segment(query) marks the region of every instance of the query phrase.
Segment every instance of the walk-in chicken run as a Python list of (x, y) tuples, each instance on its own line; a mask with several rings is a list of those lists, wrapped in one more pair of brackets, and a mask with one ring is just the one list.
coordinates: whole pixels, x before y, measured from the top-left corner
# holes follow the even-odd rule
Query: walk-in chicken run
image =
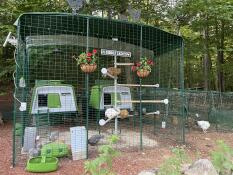
[[(27, 167), (28, 171), (36, 172), (40, 171), (45, 172), (56, 169), (58, 158), (67, 157), (73, 160), (85, 159), (96, 152), (99, 145), (106, 143), (109, 136), (113, 134), (119, 135), (120, 140), (115, 146), (119, 149), (129, 151), (156, 147), (158, 137), (175, 139), (179, 142), (184, 142), (184, 116), (185, 112), (183, 64), (183, 47), (182, 38), (154, 27), (117, 20), (111, 20), (89, 16), (67, 14), (61, 13), (28, 13), (20, 16), (17, 21), (16, 64), (16, 71), (14, 76), (15, 88), (14, 134), (13, 141), (13, 164), (24, 164), (28, 158)], [(48, 166), (43, 167), (44, 163)]]

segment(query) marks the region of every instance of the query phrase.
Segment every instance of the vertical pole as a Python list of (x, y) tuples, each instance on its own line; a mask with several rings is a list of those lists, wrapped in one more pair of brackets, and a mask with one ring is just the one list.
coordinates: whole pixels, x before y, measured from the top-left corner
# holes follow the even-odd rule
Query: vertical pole
[[(142, 136), (143, 138), (142, 131), (143, 133), (142, 126), (142, 102), (141, 104), (142, 98), (142, 91), (141, 86), (142, 80), (141, 78), (139, 79), (140, 83), (139, 93), (140, 99), (140, 115), (139, 113), (140, 121), (140, 148), (142, 151), (143, 147), (143, 140)], [(140, 36), (140, 59), (142, 56), (142, 27), (141, 25)]]
[[(87, 131), (86, 138), (86, 156), (88, 159), (88, 139), (89, 123), (89, 74), (87, 73), (85, 73), (85, 82), (86, 98), (86, 133)], [(86, 46), (86, 52), (90, 51), (89, 50), (89, 18), (87, 18), (87, 26), (86, 31), (87, 29)]]
[(85, 75), (85, 82), (86, 96), (86, 127), (87, 133), (87, 137), (86, 141), (87, 139), (86, 154), (87, 154), (86, 156), (88, 159), (88, 131), (89, 127), (88, 129), (89, 125), (89, 108), (88, 110), (89, 106), (89, 102), (88, 98), (89, 94), (89, 75), (87, 72)]
[[(114, 93), (115, 91), (114, 96), (114, 100), (115, 98), (114, 103), (114, 108), (117, 109), (117, 76), (115, 76), (114, 79)], [(119, 116), (115, 117), (115, 134), (118, 134), (118, 117)], [(114, 68), (117, 68), (117, 56), (115, 52), (114, 59)]]
[(142, 94), (141, 87), (142, 79), (141, 78), (139, 79), (140, 83), (139, 91), (140, 105), (140, 148), (142, 151), (143, 147), (142, 132), (142, 102), (141, 104), (142, 98)]
[[(12, 150), (13, 148), (12, 153), (13, 153), (12, 158), (12, 166), (14, 167), (16, 164), (16, 149), (15, 151), (16, 147), (16, 134), (15, 136), (16, 132), (16, 115), (17, 117), (16, 110), (16, 105), (17, 107), (16, 102), (17, 104), (16, 99), (14, 99), (14, 104), (13, 119), (13, 135)], [(15, 96), (17, 92), (17, 89), (15, 86), (14, 92)], [(16, 75), (18, 71), (18, 66), (16, 64)], [(13, 81), (15, 81), (14, 79)]]
[[(12, 154), (12, 166), (15, 167), (16, 163), (16, 121), (17, 111), (16, 113), (17, 107), (17, 103), (15, 98), (14, 100), (14, 104), (13, 121), (13, 134), (12, 149), (13, 149), (12, 152), (13, 156)], [(19, 43), (20, 41), (18, 40), (15, 52), (14, 53), (14, 59), (16, 59), (16, 63), (18, 61), (19, 53)], [(19, 38), (18, 35), (19, 37), (20, 24), (19, 22), (17, 29), (17, 38)], [(17, 80), (19, 68), (17, 64), (16, 67), (16, 71), (15, 69), (16, 76), (16, 78)], [(15, 87), (14, 92), (15, 96), (17, 92), (17, 87)], [(13, 81), (15, 81), (14, 79)], [(15, 85), (15, 82), (14, 83)]]
[[(22, 132), (21, 141), (21, 145), (23, 148), (24, 140), (24, 133), (26, 126), (26, 113), (28, 112), (24, 111), (20, 111), (21, 123), (23, 127)], [(26, 71), (27, 63), (27, 55), (26, 48), (24, 48), (24, 49), (23, 61), (22, 76), (25, 80)], [(22, 88), (22, 99), (20, 99), (24, 102), (26, 102), (26, 93), (25, 89), (26, 87), (23, 88), (21, 87), (18, 88)], [(16, 83), (17, 81), (17, 80), (21, 78), (21, 77), (16, 76)], [(17, 84), (16, 84), (17, 86), (19, 85)], [(27, 87), (27, 84), (26, 85)]]
[[(99, 135), (101, 133), (99, 124), (100, 116), (100, 102), (101, 98), (99, 94), (99, 100), (98, 98), (99, 103), (98, 107), (97, 122), (96, 122)], [(101, 94), (100, 85), (100, 73), (98, 70), (98, 81), (97, 79), (98, 83), (98, 93)], [(98, 48), (100, 48), (100, 40), (98, 35)], [(101, 60), (97, 59), (97, 63), (99, 63), (96, 65), (100, 65), (100, 61)], [(99, 27), (98, 25), (98, 29), (99, 31)]]
[(155, 119), (156, 115), (154, 113), (153, 117), (153, 121), (154, 131), (154, 135), (156, 132), (156, 117)]
[(182, 104), (181, 108), (182, 112), (181, 110), (182, 114), (182, 142), (185, 143), (185, 120), (184, 122), (185, 118), (184, 116), (185, 110), (184, 112), (185, 103), (184, 88), (184, 44), (182, 39), (181, 44), (181, 48), (180, 63), (180, 80), (181, 86), (180, 84), (181, 92)]
[[(16, 100), (14, 100), (14, 104), (13, 119), (13, 135), (12, 150), (13, 148), (12, 152), (13, 156), (12, 154), (12, 166), (14, 167), (16, 163), (15, 160), (16, 153), (15, 150), (15, 134), (16, 134), (15, 130), (16, 130), (15, 126), (16, 118), (15, 120), (16, 114)], [(15, 88), (14, 93), (16, 93), (16, 89)]]

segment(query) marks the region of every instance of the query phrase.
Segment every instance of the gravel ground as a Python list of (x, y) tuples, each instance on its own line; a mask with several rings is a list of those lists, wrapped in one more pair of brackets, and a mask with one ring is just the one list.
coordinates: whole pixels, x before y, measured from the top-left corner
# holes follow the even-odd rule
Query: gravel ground
[[(158, 138), (158, 144), (153, 148), (141, 151), (136, 151), (132, 152), (124, 151), (121, 152), (121, 156), (115, 159), (113, 164), (114, 170), (118, 175), (136, 175), (143, 170), (152, 168), (159, 167), (164, 160), (171, 156), (171, 148), (176, 146), (180, 146), (182, 145), (177, 145), (174, 141), (166, 139)], [(216, 140), (221, 139), (225, 141), (229, 145), (233, 146), (233, 133), (219, 133), (215, 131), (210, 131), (206, 134), (204, 134), (200, 131), (192, 131), (186, 135), (186, 142), (187, 144), (183, 146), (192, 159), (195, 159), (198, 154), (201, 157), (209, 157), (209, 153), (215, 148), (215, 144)], [(13, 168), (11, 167), (12, 143), (12, 124), (7, 122), (4, 126), (0, 126), (0, 175), (18, 175), (31, 174), (24, 171), (24, 166), (17, 166)], [(55, 175), (83, 175), (83, 167), (84, 161), (72, 161), (66, 158), (59, 161), (59, 170), (55, 172), (48, 174)], [(94, 152), (90, 154), (90, 159), (94, 158), (97, 155)]]

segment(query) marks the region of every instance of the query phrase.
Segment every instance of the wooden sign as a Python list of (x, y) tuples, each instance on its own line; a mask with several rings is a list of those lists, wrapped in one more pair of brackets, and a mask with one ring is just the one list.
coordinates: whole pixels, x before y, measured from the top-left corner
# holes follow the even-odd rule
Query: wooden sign
[(127, 57), (131, 57), (131, 52), (123, 51), (111, 50), (105, 49), (101, 49), (101, 55), (107, 55), (114, 56)]

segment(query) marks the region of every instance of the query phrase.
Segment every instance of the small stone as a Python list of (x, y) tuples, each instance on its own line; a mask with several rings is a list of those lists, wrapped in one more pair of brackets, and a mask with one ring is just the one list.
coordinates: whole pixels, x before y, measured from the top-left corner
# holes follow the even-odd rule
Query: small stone
[(141, 171), (138, 175), (154, 175), (158, 174), (159, 170), (158, 168), (154, 168), (154, 169), (145, 170)]
[(204, 145), (207, 147), (212, 147), (212, 145), (208, 144)]
[(186, 148), (186, 145), (181, 145), (180, 148), (184, 148), (182, 149)]
[(205, 140), (212, 140), (209, 138), (205, 138)]

